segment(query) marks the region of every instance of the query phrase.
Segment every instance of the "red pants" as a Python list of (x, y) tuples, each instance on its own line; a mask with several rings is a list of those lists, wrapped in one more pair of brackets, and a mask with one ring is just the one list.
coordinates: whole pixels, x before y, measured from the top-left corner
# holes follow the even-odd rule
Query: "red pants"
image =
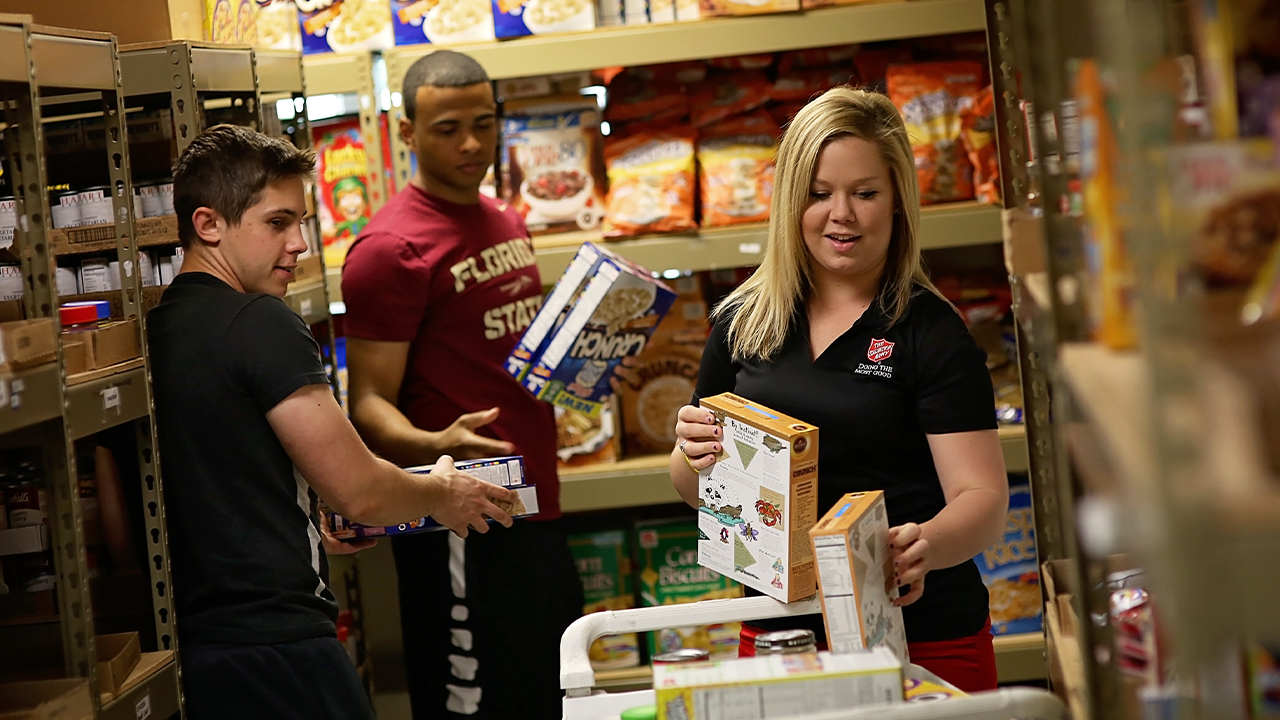
[[(926, 669), (965, 692), (973, 692), (997, 689), (997, 674), (989, 619), (983, 629), (975, 635), (943, 641), (907, 643), (911, 662)], [(760, 629), (744, 624), (740, 636), (739, 657), (755, 657), (754, 640)], [(827, 650), (825, 643), (819, 643), (819, 650)]]

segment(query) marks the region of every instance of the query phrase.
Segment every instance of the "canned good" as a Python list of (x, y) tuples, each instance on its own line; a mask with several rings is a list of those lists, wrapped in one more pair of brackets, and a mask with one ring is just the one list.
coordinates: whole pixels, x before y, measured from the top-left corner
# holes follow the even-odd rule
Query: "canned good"
[(0, 200), (0, 248), (7, 248), (13, 245), (17, 224), (16, 209), (16, 199), (12, 196), (2, 196)]
[(73, 268), (59, 266), (56, 270), (56, 281), (58, 296), (64, 297), (79, 294), (79, 278), (77, 270)]
[(763, 633), (755, 637), (755, 650), (758, 655), (811, 653), (816, 652), (816, 638), (813, 630), (802, 629), (786, 630)]
[(11, 586), (17, 592), (38, 592), (55, 589), (57, 578), (52, 550), (47, 550), (39, 553), (32, 553), (14, 556), (13, 570), (14, 576)]
[(142, 197), (140, 193), (139, 188), (135, 187), (133, 191), (133, 208), (135, 219), (140, 219), (144, 217), (144, 206)]
[(79, 193), (80, 225), (91, 225), (110, 224), (114, 222), (114, 213), (112, 191), (107, 185), (89, 187)]
[(704, 662), (709, 660), (710, 655), (707, 650), (698, 648), (683, 648), (676, 650), (657, 654), (652, 657), (653, 664), (675, 664), (697, 662)]
[(50, 201), (51, 219), (54, 228), (58, 229), (78, 227), (81, 223), (80, 200), (79, 191), (59, 190), (52, 193)]
[(8, 487), (5, 492), (9, 528), (19, 528), (47, 524), (48, 516), (47, 497), (44, 488), (32, 481), (21, 481)]
[(157, 217), (175, 214), (173, 203), (173, 182), (166, 180), (158, 180), (139, 184), (139, 193), (142, 199), (143, 217)]

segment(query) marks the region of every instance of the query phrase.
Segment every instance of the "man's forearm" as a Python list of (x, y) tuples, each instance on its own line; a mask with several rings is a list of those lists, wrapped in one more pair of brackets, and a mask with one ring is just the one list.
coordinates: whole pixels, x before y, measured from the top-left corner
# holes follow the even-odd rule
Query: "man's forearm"
[(374, 452), (392, 462), (403, 467), (432, 464), (446, 451), (439, 443), (440, 433), (426, 431), (415, 427), (399, 409), (381, 397), (371, 395), (361, 399), (353, 406), (352, 421), (363, 440)]
[(442, 496), (439, 483), (427, 476), (407, 473), (392, 463), (378, 458), (376, 470), (363, 479), (362, 488), (348, 503), (349, 507), (343, 509), (335, 508), (351, 520), (365, 525), (380, 526), (394, 525), (432, 515), (439, 510)]

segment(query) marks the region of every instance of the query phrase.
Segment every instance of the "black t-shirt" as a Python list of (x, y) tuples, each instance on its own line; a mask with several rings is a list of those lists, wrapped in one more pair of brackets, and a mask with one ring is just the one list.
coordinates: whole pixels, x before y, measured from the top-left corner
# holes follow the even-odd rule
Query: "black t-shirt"
[(316, 524), (316, 497), (294, 466), (266, 418), (267, 412), (302, 386), (327, 383), (317, 346), (304, 322), (280, 300), (269, 295), (240, 293), (210, 274), (180, 274), (145, 320), (150, 348), (179, 639), (184, 643), (275, 644), (335, 634), (336, 602), (327, 585), (328, 567)]
[[(782, 348), (771, 362), (734, 362), (727, 341), (727, 317), (715, 324), (703, 357), (694, 400), (730, 391), (820, 428), (819, 517), (845, 493), (884, 490), (890, 526), (930, 521), (946, 504), (926, 435), (997, 428), (992, 385), (983, 354), (953, 308), (932, 293), (918, 287), (905, 315), (892, 328), (878, 301), (848, 330), (835, 340), (816, 361), (811, 360), (807, 313), (798, 311)], [(975, 564), (971, 561), (950, 568), (931, 571), (926, 578), (924, 596), (903, 610), (909, 642), (948, 640), (979, 633), (988, 618), (988, 595)], [(796, 625), (796, 620), (755, 623), (771, 629)], [(805, 624), (821, 633), (821, 617), (813, 616)]]

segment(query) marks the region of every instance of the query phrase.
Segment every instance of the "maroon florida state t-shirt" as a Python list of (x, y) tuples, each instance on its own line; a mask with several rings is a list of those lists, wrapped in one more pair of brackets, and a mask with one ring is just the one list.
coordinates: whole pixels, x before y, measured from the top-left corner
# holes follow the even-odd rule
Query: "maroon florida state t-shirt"
[(513, 443), (525, 460), (529, 481), (536, 484), (541, 520), (560, 517), (553, 408), (536, 399), (507, 374), (503, 364), (542, 304), (542, 286), (528, 233), (522, 219), (505, 203), (482, 196), (478, 204), (466, 205), (445, 201), (411, 185), (392, 198), (367, 226), (348, 252), (342, 278), (346, 335), (357, 339), (410, 343), (409, 358), (397, 406), (417, 428), (440, 432), (462, 414), (498, 407), (502, 410), (497, 421), (478, 430), (480, 434)]

